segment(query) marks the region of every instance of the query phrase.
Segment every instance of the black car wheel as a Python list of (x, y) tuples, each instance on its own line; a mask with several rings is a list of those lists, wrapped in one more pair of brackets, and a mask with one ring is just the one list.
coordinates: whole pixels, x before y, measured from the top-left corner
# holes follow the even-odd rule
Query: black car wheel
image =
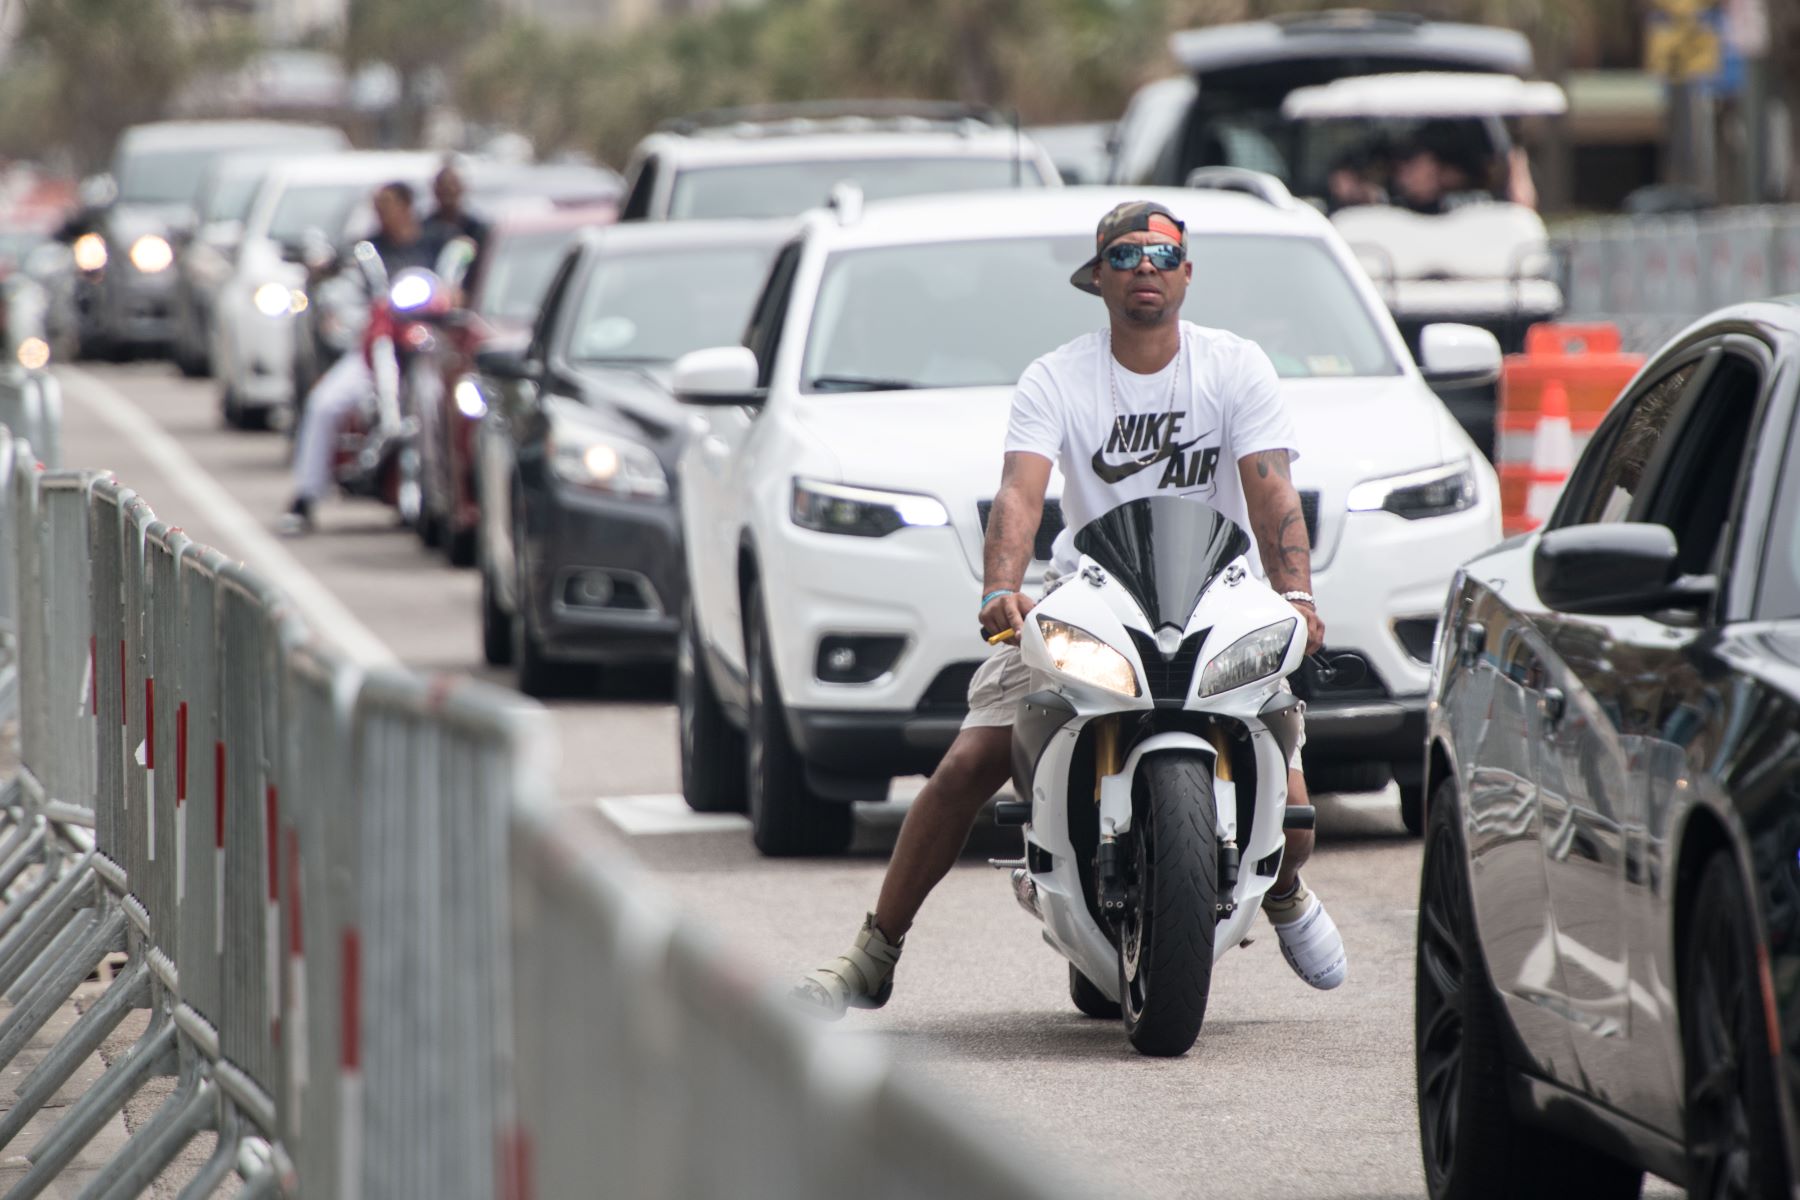
[(513, 653), (513, 618), (499, 606), (491, 573), (485, 563), (481, 566), (481, 594), (480, 598), (482, 641), (485, 661), (490, 665), (499, 667), (511, 665)]
[(1425, 787), (1423, 781), (1411, 784), (1402, 780), (1399, 784), (1399, 809), (1402, 822), (1408, 833), (1416, 837), (1423, 835), (1425, 819)]
[(764, 854), (772, 857), (842, 853), (849, 845), (853, 831), (853, 810), (849, 804), (822, 800), (809, 788), (804, 762), (790, 738), (768, 645), (767, 626), (760, 589), (752, 587), (744, 611), (749, 702), (746, 755), (748, 804), (755, 846)]
[(448, 561), (453, 567), (464, 568), (475, 565), (477, 533), (476, 528), (456, 529), (446, 524), (444, 531), (444, 547)]
[(1432, 1200), (1511, 1200), (1516, 1197), (1623, 1200), (1642, 1191), (1642, 1171), (1517, 1119), (1509, 1103), (1506, 1082), (1512, 1071), (1503, 1047), (1503, 1022), (1478, 939), (1458, 827), (1456, 788), (1448, 779), (1433, 792), (1422, 870), (1415, 966), (1415, 1051), (1418, 1111), (1427, 1191)]
[(684, 604), (676, 659), (676, 693), (679, 720), (680, 764), (683, 794), (690, 808), (698, 812), (743, 812), (747, 806), (746, 751), (743, 733), (731, 724), (717, 697), (701, 657), (699, 638), (691, 599)]
[(1692, 902), (1680, 976), (1680, 1005), (1684, 1055), (1689, 1196), (1696, 1200), (1759, 1200), (1787, 1195), (1788, 1172), (1783, 1153), (1758, 964), (1746, 915), (1748, 903), (1731, 856), (1720, 852), (1707, 863)]

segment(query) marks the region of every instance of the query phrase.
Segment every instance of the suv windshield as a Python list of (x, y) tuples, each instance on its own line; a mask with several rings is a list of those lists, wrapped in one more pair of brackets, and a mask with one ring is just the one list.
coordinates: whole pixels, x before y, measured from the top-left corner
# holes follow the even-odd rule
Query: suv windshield
[(229, 147), (200, 150), (178, 150), (154, 152), (140, 152), (127, 156), (120, 165), (117, 175), (119, 202), (129, 204), (159, 204), (190, 203), (195, 200), (199, 181), (212, 161)]
[(1200, 500), (1170, 496), (1153, 496), (1127, 502), (1095, 518), (1073, 535), (1074, 547), (1113, 575), (1139, 605), (1153, 630), (1167, 624), (1184, 627), (1203, 591), (1223, 569), (1250, 549), (1250, 538), (1236, 523)]
[(567, 248), (579, 232), (578, 228), (572, 228), (528, 234), (512, 234), (497, 240), (484, 268), (475, 307), (483, 316), (493, 319), (527, 322), (535, 315), (551, 280)]
[[(1070, 273), (1092, 254), (1092, 239), (1078, 236), (1013, 238), (843, 251), (829, 259), (814, 310), (802, 384), (810, 392), (1013, 385), (1035, 357), (1104, 325), (1102, 304), (1065, 283)], [(1196, 324), (1233, 331), (1260, 344), (1282, 377), (1383, 376), (1400, 372), (1371, 312), (1323, 243), (1313, 238), (1258, 235), (1191, 237), (1194, 274), (1181, 315)]]
[(343, 228), (351, 208), (365, 191), (373, 191), (373, 185), (332, 184), (303, 187), (288, 187), (283, 190), (271, 218), (268, 236), (282, 242), (295, 240), (312, 228), (331, 237)]
[[(1015, 183), (1015, 159), (963, 157), (950, 158), (866, 159), (752, 164), (684, 170), (676, 177), (670, 212), (671, 219), (730, 218), (772, 218), (793, 216), (825, 203), (834, 185), (846, 181), (857, 183), (868, 201), (936, 193), (1009, 188)], [(1032, 160), (1018, 163), (1019, 180), (1029, 187), (1043, 183)]]
[[(585, 282), (576, 317), (566, 336), (564, 353), (576, 363), (669, 362), (693, 350), (739, 342), (775, 251), (774, 246), (670, 245), (648, 250), (603, 253)], [(698, 279), (704, 286), (689, 286)]]

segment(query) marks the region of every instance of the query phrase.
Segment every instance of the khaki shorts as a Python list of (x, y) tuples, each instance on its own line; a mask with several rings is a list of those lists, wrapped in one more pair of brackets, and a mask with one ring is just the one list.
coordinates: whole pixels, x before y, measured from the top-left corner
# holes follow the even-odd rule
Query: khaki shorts
[[(1031, 673), (1016, 646), (1004, 645), (983, 662), (971, 680), (968, 695), (968, 712), (962, 728), (1007, 728), (1015, 722), (1019, 702), (1032, 690)], [(1305, 706), (1302, 701), (1300, 735), (1289, 761), (1290, 770), (1303, 770), (1302, 750), (1306, 742), (1304, 719)], [(1291, 690), (1284, 680), (1282, 690)]]

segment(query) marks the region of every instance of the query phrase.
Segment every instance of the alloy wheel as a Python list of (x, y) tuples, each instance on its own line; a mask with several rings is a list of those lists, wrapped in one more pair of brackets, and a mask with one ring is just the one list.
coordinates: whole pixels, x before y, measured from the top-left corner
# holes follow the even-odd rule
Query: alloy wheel
[(1739, 961), (1737, 932), (1731, 928), (1732, 914), (1713, 912), (1696, 914), (1696, 919), (1710, 926), (1691, 943), (1701, 949), (1687, 969), (1692, 972), (1687, 1100), (1691, 1158), (1695, 1167), (1694, 1194), (1712, 1199), (1752, 1196), (1752, 1123), (1746, 1100), (1751, 1093), (1744, 1049), (1753, 1044), (1754, 1032), (1749, 1026), (1749, 982), (1753, 968)]
[(1418, 918), (1421, 924), (1418, 955), (1419, 1063), (1418, 1101), (1425, 1118), (1422, 1122), (1426, 1163), (1438, 1180), (1448, 1177), (1455, 1163), (1466, 1030), (1463, 1011), (1468, 983), (1463, 936), (1467, 921), (1466, 894), (1460, 874), (1461, 860), (1455, 838), (1447, 825), (1435, 829), (1428, 851), (1426, 880)]

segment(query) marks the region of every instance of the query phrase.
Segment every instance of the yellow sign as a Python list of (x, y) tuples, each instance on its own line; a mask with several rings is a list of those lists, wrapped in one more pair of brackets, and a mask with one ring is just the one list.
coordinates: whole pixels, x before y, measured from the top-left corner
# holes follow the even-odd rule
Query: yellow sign
[(1670, 82), (1679, 83), (1718, 75), (1722, 64), (1722, 44), (1716, 24), (1708, 20), (1716, 11), (1716, 0), (1652, 0), (1655, 13), (1648, 27), (1646, 42), (1646, 69)]

